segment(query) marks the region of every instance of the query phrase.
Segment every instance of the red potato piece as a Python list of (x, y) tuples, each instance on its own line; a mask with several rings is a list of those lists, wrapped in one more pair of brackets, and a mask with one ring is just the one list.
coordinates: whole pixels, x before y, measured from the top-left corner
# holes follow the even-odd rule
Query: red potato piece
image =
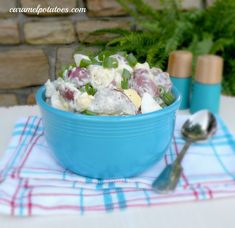
[(69, 82), (64, 82), (66, 83), (60, 83), (62, 84), (58, 85), (58, 89), (59, 93), (65, 100), (70, 101), (74, 101), (75, 96), (81, 92), (73, 85), (73, 84)]
[(66, 89), (60, 92), (60, 93), (63, 98), (69, 100), (70, 101), (74, 100), (74, 91), (71, 90), (67, 88), (64, 88)]
[(70, 81), (70, 82), (75, 84), (77, 88), (79, 88), (85, 85), (91, 81), (91, 78), (88, 70), (85, 68), (75, 67), (77, 68), (74, 68), (68, 71), (67, 76), (67, 80)]
[(159, 89), (155, 82), (149, 76), (149, 70), (145, 69), (137, 69), (134, 71), (134, 75), (133, 77), (130, 81), (130, 87), (135, 90), (136, 90), (139, 95), (141, 96), (146, 92), (149, 94), (154, 97), (158, 95), (159, 95)]
[(170, 91), (172, 87), (172, 83), (170, 79), (169, 74), (167, 72), (163, 72), (157, 68), (152, 68), (151, 71), (154, 77), (154, 79), (158, 87), (160, 87), (164, 88), (165, 91)]

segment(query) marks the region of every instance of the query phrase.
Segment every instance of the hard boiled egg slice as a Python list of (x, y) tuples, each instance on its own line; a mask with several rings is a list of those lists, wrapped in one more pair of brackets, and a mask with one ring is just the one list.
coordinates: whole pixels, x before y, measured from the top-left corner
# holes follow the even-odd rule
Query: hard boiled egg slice
[(147, 113), (155, 111), (162, 109), (162, 108), (153, 98), (149, 93), (144, 93), (142, 98), (141, 107), (141, 112), (143, 113)]
[(88, 108), (92, 101), (93, 97), (94, 96), (88, 95), (86, 92), (82, 94), (77, 96), (75, 99), (75, 105), (76, 105), (75, 109), (78, 111), (83, 111), (87, 109), (88, 109)]
[(56, 108), (59, 109), (67, 111), (72, 111), (69, 106), (69, 104), (65, 101), (63, 99), (59, 94), (57, 91), (56, 93), (54, 93), (51, 97), (51, 105)]
[(138, 94), (134, 89), (126, 89), (128, 90), (124, 90), (125, 95), (129, 96), (128, 97), (137, 108), (138, 110), (141, 105), (141, 98)]

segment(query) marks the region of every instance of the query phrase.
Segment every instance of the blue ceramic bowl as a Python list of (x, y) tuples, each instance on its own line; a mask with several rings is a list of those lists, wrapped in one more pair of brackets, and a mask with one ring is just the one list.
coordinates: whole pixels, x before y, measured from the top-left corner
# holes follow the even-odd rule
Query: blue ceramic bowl
[(58, 110), (49, 105), (45, 102), (45, 88), (41, 86), (36, 95), (36, 100), (41, 110), (42, 118), (45, 130), (45, 136), (48, 143), (59, 162), (66, 168), (80, 175), (95, 178), (105, 179), (108, 178), (121, 178), (134, 176), (142, 172), (161, 159), (171, 142), (173, 134), (175, 123), (176, 112), (180, 105), (180, 96), (177, 90), (173, 87), (173, 92), (176, 97), (176, 101), (171, 105), (161, 110), (155, 112), (130, 116), (90, 116)]

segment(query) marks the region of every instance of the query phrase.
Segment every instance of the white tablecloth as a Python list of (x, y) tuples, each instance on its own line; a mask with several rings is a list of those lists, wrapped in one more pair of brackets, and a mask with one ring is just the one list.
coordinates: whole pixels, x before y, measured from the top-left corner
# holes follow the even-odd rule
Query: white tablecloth
[[(27, 227), (25, 228), (38, 227), (49, 228), (54, 227), (58, 228), (71, 226), (75, 227), (90, 228), (96, 227), (109, 228), (120, 228), (127, 227), (131, 228), (146, 227), (150, 228), (152, 227), (171, 228), (175, 227), (206, 228), (219, 228), (223, 227), (230, 228), (235, 228), (235, 198), (230, 199), (218, 200), (203, 202), (193, 203), (185, 203), (147, 208), (141, 208), (106, 214), (93, 214), (82, 216), (49, 216), (26, 218), (20, 218), (0, 215), (0, 228), (10, 228)], [(0, 108), (0, 160), (9, 141), (12, 129), (16, 120), (20, 117), (30, 115), (38, 115), (39, 111), (37, 106), (30, 107), (28, 106), (16, 106), (18, 107), (6, 108)], [(235, 133), (235, 98), (226, 97), (222, 97), (220, 114), (230, 129)]]

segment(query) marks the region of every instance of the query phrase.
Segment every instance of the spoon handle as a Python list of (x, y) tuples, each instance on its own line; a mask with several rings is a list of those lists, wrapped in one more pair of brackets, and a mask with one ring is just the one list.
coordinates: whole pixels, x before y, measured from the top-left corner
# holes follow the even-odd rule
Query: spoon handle
[(192, 143), (191, 141), (187, 141), (179, 154), (174, 162), (175, 163), (181, 164), (182, 161), (188, 149)]
[(165, 193), (173, 191), (176, 187), (183, 170), (181, 164), (182, 161), (186, 153), (192, 142), (191, 141), (187, 141), (179, 154), (176, 159), (172, 164), (167, 165), (161, 173), (155, 180), (152, 185), (153, 192), (154, 191), (160, 193)]

